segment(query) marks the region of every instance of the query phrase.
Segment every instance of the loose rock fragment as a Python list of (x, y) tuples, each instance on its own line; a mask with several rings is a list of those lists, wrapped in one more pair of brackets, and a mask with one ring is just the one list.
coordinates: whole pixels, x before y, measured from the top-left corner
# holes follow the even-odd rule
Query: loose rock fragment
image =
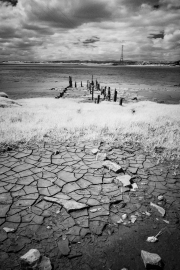
[(164, 216), (165, 214), (165, 210), (161, 207), (151, 202), (150, 204), (151, 206), (156, 208), (161, 215)]
[(171, 223), (167, 220), (162, 220), (167, 224)]
[(131, 215), (130, 220), (131, 218), (131, 223), (135, 223), (135, 222), (137, 219), (138, 218), (134, 215)]
[(157, 254), (153, 253), (150, 253), (146, 251), (142, 250), (141, 252), (141, 256), (143, 261), (146, 268), (154, 266), (159, 267), (163, 266), (162, 265), (161, 257)]
[(101, 161), (102, 161), (106, 160), (107, 156), (107, 154), (105, 153), (97, 153), (96, 158), (96, 160)]
[(152, 214), (147, 211), (141, 213), (147, 216), (152, 216), (150, 215)]
[(127, 214), (123, 214), (122, 217), (123, 221), (124, 220), (127, 218)]
[(97, 209), (92, 209), (89, 211), (93, 213), (98, 211), (102, 209), (101, 208), (95, 208)]
[(158, 198), (159, 201), (161, 201), (165, 198), (161, 195), (159, 195)]
[(121, 182), (122, 183), (124, 187), (131, 185), (130, 178), (131, 180), (131, 176), (127, 175), (122, 175), (124, 176), (120, 176), (116, 177), (116, 181)]
[(148, 242), (152, 242), (153, 243), (158, 241), (158, 240), (155, 236), (151, 236), (149, 237), (148, 237), (146, 241)]
[(95, 148), (90, 151), (94, 154), (97, 154), (99, 151), (100, 150)]
[(43, 256), (39, 265), (38, 266), (38, 270), (52, 270), (51, 262), (49, 258), (45, 256)]
[(27, 253), (20, 257), (20, 258), (22, 269), (27, 267), (27, 268), (30, 267), (36, 268), (38, 264), (40, 261), (40, 252), (36, 249), (30, 249)]
[(119, 224), (123, 223), (123, 219), (121, 218), (116, 222)]
[(112, 162), (108, 160), (107, 160), (103, 162), (103, 166), (109, 169), (110, 170), (111, 170), (117, 173), (118, 172), (122, 169), (121, 166), (116, 163)]
[(134, 184), (133, 182), (131, 191), (136, 191), (138, 188), (138, 186), (135, 182)]
[(86, 208), (87, 206), (86, 204), (75, 202), (77, 201), (72, 200), (68, 200), (60, 199), (53, 197), (44, 197), (44, 198), (46, 201), (55, 202), (63, 206), (67, 211), (79, 209)]
[(8, 233), (8, 232), (12, 232), (16, 229), (12, 228), (4, 227), (3, 230)]
[(123, 223), (126, 218), (127, 218), (127, 214), (123, 214), (119, 220), (116, 222), (119, 224)]

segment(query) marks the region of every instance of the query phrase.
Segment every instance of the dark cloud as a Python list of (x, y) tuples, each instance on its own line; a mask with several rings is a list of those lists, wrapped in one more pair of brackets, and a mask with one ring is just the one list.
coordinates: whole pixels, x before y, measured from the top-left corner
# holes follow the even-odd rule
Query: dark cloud
[(29, 20), (37, 21), (41, 23), (45, 23), (52, 27), (73, 29), (85, 23), (94, 22), (100, 22), (104, 20), (112, 20), (112, 11), (108, 3), (109, 2), (98, 1), (94, 0), (88, 1), (90, 0), (85, 0), (83, 1), (74, 1), (69, 5), (67, 9), (60, 3), (62, 2), (57, 2), (56, 5), (52, 6), (46, 4), (42, 5), (41, 2), (34, 2), (34, 5), (29, 6), (28, 14)]
[[(141, 5), (146, 4), (147, 4), (153, 7), (159, 5), (159, 0), (123, 0), (123, 4), (127, 6), (131, 9), (134, 10), (139, 9), (140, 6), (141, 8)], [(121, 0), (118, 2), (122, 3), (122, 1)]]
[(23, 50), (29, 50), (34, 47), (42, 46), (43, 45), (43, 41), (41, 40), (33, 40), (26, 38), (27, 39), (22, 40), (24, 39), (20, 39), (12, 41), (11, 43), (7, 45), (8, 48), (17, 49), (20, 51)]
[(85, 39), (87, 40), (83, 41), (83, 44), (91, 44), (99, 41), (101, 39), (95, 36), (89, 39)]
[(20, 49), (21, 50), (26, 50), (32, 47), (42, 46), (43, 45), (43, 41), (38, 41), (40, 40), (36, 41), (33, 41), (35, 40), (31, 41), (29, 40), (25, 41), (21, 40), (17, 42), (13, 45), (16, 47)]
[(153, 4), (153, 8), (156, 10), (160, 8), (160, 5), (158, 4), (154, 5)]
[(87, 44), (83, 44), (83, 47), (90, 47), (88, 48), (92, 47), (90, 48), (96, 48), (97, 46), (93, 44), (89, 43), (85, 43)]
[(16, 38), (20, 37), (20, 35), (17, 30), (18, 29), (16, 29), (11, 26), (2, 26), (0, 29), (0, 38), (3, 39), (3, 38), (5, 39), (9, 39)]
[(9, 5), (16, 6), (18, 2), (18, 0), (0, 0), (0, 2), (2, 2), (8, 5), (11, 4)]
[(47, 27), (39, 26), (37, 25), (24, 23), (22, 26), (23, 28), (24, 29), (36, 32), (36, 33), (44, 35), (52, 35), (54, 34), (53, 30)]
[(160, 3), (163, 8), (169, 10), (169, 11), (173, 10), (177, 10), (180, 9), (180, 4), (179, 0), (160, 0)]
[(41, 24), (42, 23), (47, 25), (51, 27), (62, 28), (69, 28), (67, 29), (76, 28), (78, 25), (77, 20), (74, 18), (70, 18), (72, 19), (68, 18), (71, 17), (68, 13), (67, 15), (63, 12), (62, 12), (60, 7), (55, 7), (53, 8), (37, 6), (37, 8), (33, 7), (30, 8), (32, 8), (31, 13), (30, 11), (28, 15), (29, 17), (29, 21), (34, 20)]
[(75, 10), (73, 16), (80, 22), (78, 23), (87, 22), (99, 22), (103, 20), (107, 21), (111, 19), (112, 19), (112, 11), (109, 7), (107, 3), (100, 2), (93, 0), (95, 1), (87, 1), (81, 2), (81, 4), (77, 6)]
[(163, 39), (164, 39), (164, 31), (162, 31), (156, 34), (157, 33), (151, 33), (148, 37), (148, 38), (153, 39), (160, 39), (158, 38)]
[(168, 6), (168, 10), (179, 10), (180, 8), (180, 4), (179, 6), (175, 6), (171, 5), (172, 6)]

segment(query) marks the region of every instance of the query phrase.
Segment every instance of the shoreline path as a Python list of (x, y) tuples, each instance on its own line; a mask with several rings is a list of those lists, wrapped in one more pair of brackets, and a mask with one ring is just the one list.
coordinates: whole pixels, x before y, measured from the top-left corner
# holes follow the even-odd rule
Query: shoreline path
[[(97, 144), (93, 142), (68, 142), (60, 143), (47, 141), (43, 143), (22, 146), (17, 150), (11, 150), (0, 154), (0, 269), (20, 269), (20, 257), (33, 248), (38, 249), (42, 255), (49, 257), (54, 269), (120, 269), (124, 267), (131, 269), (145, 269), (140, 255), (141, 249), (160, 254), (166, 269), (179, 269), (180, 261), (179, 255), (180, 247), (179, 243), (180, 235), (179, 231), (180, 187), (180, 174), (176, 173), (167, 165), (158, 164), (148, 153), (144, 153), (138, 146), (112, 144), (104, 142)], [(106, 159), (121, 165), (121, 170), (115, 172), (105, 167), (102, 160), (98, 160), (92, 150), (98, 147), (99, 153), (106, 153)], [(145, 242), (148, 236), (156, 235), (160, 229), (165, 229), (157, 243), (151, 243)], [(117, 176), (131, 175), (130, 185), (126, 186), (117, 182)], [(165, 210), (165, 214), (160, 213), (151, 203), (158, 205)]]

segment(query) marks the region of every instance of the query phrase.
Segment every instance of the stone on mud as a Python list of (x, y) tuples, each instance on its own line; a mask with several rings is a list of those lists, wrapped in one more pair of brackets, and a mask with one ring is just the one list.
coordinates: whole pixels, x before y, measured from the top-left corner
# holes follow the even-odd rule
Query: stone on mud
[(159, 195), (158, 198), (159, 201), (162, 201), (164, 199), (163, 195)]
[(122, 183), (124, 187), (131, 185), (130, 178), (131, 180), (131, 176), (129, 175), (124, 175), (116, 177), (116, 182), (117, 180), (116, 184), (118, 182)]
[(38, 270), (52, 270), (51, 262), (49, 258), (45, 256), (43, 256), (39, 265), (38, 266)]
[(4, 227), (3, 230), (8, 233), (8, 232), (12, 232), (16, 229), (12, 228)]
[(121, 166), (116, 163), (112, 162), (108, 160), (104, 161), (102, 165), (110, 170), (111, 170), (117, 173), (118, 172), (122, 169)]
[(158, 254), (152, 253), (146, 252), (148, 251), (141, 250), (141, 256), (143, 261), (146, 268), (151, 267), (160, 267), (160, 268), (162, 267), (162, 263), (161, 258)]
[(106, 160), (107, 156), (107, 154), (105, 153), (97, 153), (96, 158), (96, 160), (101, 161), (102, 161)]
[(61, 205), (68, 211), (73, 210), (86, 208), (87, 206), (86, 204), (75, 202), (77, 201), (72, 200), (68, 200), (60, 199), (52, 197), (44, 197), (44, 200), (57, 203)]
[(163, 218), (165, 214), (165, 210), (161, 207), (151, 202), (150, 205), (158, 210), (158, 211), (162, 216)]
[(30, 249), (27, 253), (20, 257), (21, 265), (22, 269), (25, 269), (27, 267), (31, 267), (36, 268), (36, 267), (40, 261), (40, 256), (41, 258), (40, 252), (36, 249)]
[(94, 154), (94, 155), (98, 153), (99, 151), (100, 150), (95, 148), (90, 151)]

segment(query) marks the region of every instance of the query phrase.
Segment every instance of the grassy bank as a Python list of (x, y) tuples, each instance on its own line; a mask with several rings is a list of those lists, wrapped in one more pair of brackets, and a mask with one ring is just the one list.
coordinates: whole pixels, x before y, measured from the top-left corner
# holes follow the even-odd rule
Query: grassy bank
[(180, 105), (171, 105), (159, 104), (147, 101), (129, 104), (125, 104), (122, 107), (115, 103), (102, 102), (99, 105), (91, 103), (83, 103), (68, 99), (36, 98), (38, 99), (27, 99), (17, 101), (23, 106), (7, 108), (0, 108), (0, 144), (16, 144), (19, 142), (28, 142), (32, 140), (42, 141), (44, 137), (48, 137), (58, 140), (74, 139), (83, 140), (99, 139), (113, 141), (118, 139), (122, 144), (125, 142), (138, 142), (142, 144), (145, 150), (151, 151), (155, 154), (156, 147), (160, 147), (164, 148), (162, 158), (180, 158)]

